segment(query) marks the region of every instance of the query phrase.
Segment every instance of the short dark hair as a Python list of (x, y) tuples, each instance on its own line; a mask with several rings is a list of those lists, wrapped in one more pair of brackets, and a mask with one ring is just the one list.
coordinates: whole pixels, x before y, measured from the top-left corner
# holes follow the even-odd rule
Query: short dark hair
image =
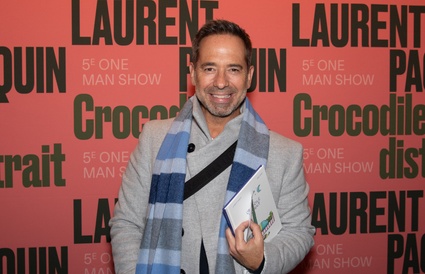
[(204, 25), (197, 33), (195, 37), (192, 42), (192, 61), (195, 65), (199, 58), (199, 46), (202, 40), (203, 39), (211, 35), (230, 34), (239, 37), (243, 42), (245, 46), (245, 59), (248, 69), (251, 65), (252, 44), (249, 36), (244, 29), (235, 23), (225, 20), (211, 20)]

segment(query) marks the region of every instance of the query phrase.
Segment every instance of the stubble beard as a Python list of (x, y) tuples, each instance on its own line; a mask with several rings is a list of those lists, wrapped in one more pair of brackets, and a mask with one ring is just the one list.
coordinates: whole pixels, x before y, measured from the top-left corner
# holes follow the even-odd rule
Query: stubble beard
[[(245, 100), (246, 96), (243, 96), (241, 101), (234, 104), (229, 105), (225, 104), (215, 104), (211, 102), (210, 102), (204, 98), (201, 99), (197, 96), (196, 96), (198, 100), (202, 107), (208, 111), (211, 115), (217, 117), (224, 118), (229, 116), (239, 109), (242, 104)], [(211, 93), (212, 93), (217, 89), (215, 88), (209, 88), (204, 91), (204, 93), (207, 97)], [(229, 87), (228, 89), (231, 89), (231, 94), (235, 94), (238, 92), (234, 90), (235, 89)]]

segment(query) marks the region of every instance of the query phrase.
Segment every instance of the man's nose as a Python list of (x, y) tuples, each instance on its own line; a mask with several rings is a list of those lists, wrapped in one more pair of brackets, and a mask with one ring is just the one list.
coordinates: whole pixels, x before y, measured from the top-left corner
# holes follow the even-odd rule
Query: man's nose
[(214, 80), (214, 86), (220, 89), (223, 89), (229, 85), (229, 84), (226, 73), (225, 71), (218, 71)]

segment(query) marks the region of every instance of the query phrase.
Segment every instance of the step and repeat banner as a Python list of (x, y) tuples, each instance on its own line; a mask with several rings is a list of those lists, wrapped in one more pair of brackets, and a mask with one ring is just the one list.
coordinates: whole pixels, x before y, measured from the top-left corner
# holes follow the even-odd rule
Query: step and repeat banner
[(423, 1), (331, 1), (316, 3), (312, 1), (194, 0), (142, 0), (112, 1), (100, 0), (36, 1), (1, 1), (0, 9), (0, 273), (114, 273), (111, 254), (109, 221), (112, 216), (122, 175), (143, 126), (148, 120), (174, 118), (194, 90), (190, 82), (188, 67), (191, 51), (191, 40), (200, 26), (210, 19), (228, 19), (236, 22), (246, 29), (253, 41), (255, 74), (248, 96), (271, 129), (304, 144), (305, 175), (311, 188), (309, 197), (313, 224), (317, 229), (314, 246), (306, 258), (293, 272), (305, 274), (340, 273), (425, 273), (425, 160), (425, 31), (425, 6)]

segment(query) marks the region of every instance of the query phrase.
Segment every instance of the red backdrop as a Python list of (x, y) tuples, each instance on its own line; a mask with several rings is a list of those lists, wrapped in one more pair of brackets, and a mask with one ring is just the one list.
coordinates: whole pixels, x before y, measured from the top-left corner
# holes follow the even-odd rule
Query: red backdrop
[(3, 1), (0, 5), (0, 141), (0, 215), (1, 221), (0, 248), (1, 273), (55, 270), (59, 273), (113, 273), (108, 222), (111, 217), (123, 170), (144, 123), (149, 120), (173, 117), (193, 91), (189, 81), (187, 68), (192, 36), (208, 18), (224, 18), (237, 22), (250, 33), (254, 46), (255, 79), (249, 97), (270, 128), (303, 144), (306, 176), (311, 188), (309, 199), (317, 232), (313, 249), (293, 273), (425, 273), (425, 251), (424, 187), (425, 115), (424, 94), (425, 82), (423, 34), (425, 7), (421, 1), (390, 1), (384, 4), (368, 1), (324, 1), (320, 4), (309, 1), (190, 1), (186, 0), (92, 1), (25, 1)]

